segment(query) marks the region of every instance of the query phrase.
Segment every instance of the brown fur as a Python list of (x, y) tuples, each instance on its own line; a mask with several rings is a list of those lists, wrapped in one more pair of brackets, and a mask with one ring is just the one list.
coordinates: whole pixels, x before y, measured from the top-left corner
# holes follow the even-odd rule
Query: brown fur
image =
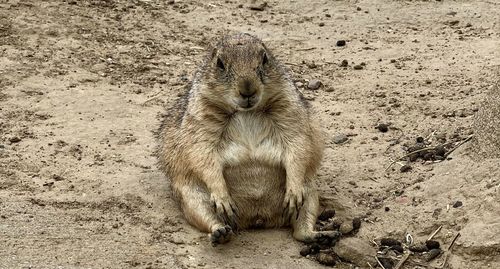
[(325, 234), (313, 231), (319, 208), (318, 196), (311, 183), (321, 161), (324, 145), (322, 133), (311, 115), (309, 107), (285, 71), (260, 40), (247, 34), (238, 34), (223, 38), (214, 48), (196, 74), (187, 96), (179, 100), (167, 116), (159, 132), (160, 142), (158, 157), (161, 168), (171, 180), (172, 189), (179, 201), (183, 212), (188, 222), (202, 231), (210, 233), (214, 244), (229, 240), (232, 229), (255, 227), (280, 227), (292, 224), (295, 238), (302, 241), (312, 241)]

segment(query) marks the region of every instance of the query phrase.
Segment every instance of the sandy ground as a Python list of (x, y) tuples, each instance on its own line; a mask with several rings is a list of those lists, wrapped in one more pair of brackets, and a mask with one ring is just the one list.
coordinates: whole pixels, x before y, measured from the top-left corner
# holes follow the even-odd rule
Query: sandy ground
[[(316, 109), (331, 140), (338, 134), (346, 134), (349, 140), (341, 144), (329, 143), (318, 179), (318, 188), (341, 218), (363, 217), (362, 227), (356, 237), (368, 242), (385, 236), (401, 238), (408, 232), (416, 239), (424, 240), (442, 224), (442, 230), (434, 237), (446, 248), (457, 233), (461, 234), (449, 255), (446, 268), (500, 268), (500, 160), (470, 158), (470, 142), (456, 150), (447, 161), (433, 164), (416, 162), (409, 172), (401, 173), (399, 163), (385, 171), (392, 160), (405, 154), (404, 143), (411, 144), (418, 136), (453, 139), (466, 137), (475, 132), (472, 123), (483, 99), (497, 78), (500, 60), (500, 2), (496, 0), (460, 1), (394, 1), (390, 0), (356, 1), (270, 1), (264, 11), (249, 10), (247, 2), (227, 1), (92, 0), (35, 1), (0, 0), (0, 268), (323, 268), (318, 262), (299, 256), (300, 244), (293, 240), (288, 230), (244, 231), (227, 245), (212, 249), (206, 236), (187, 225), (170, 196), (167, 179), (157, 170), (152, 152), (156, 143), (152, 132), (158, 128), (160, 112), (181, 92), (202, 59), (208, 45), (224, 33), (242, 30), (259, 36), (290, 69), (299, 86), (314, 78), (320, 79), (324, 86), (316, 91), (300, 88)], [(374, 128), (380, 122), (391, 124), (388, 132), (382, 133)], [(444, 254), (430, 265), (440, 267), (444, 259)], [(346, 46), (336, 47), (336, 40), (347, 40)], [(426, 268), (407, 263), (403, 268)], [(464, 204), (460, 207), (451, 207), (457, 200)], [(343, 59), (348, 61), (348, 67), (340, 66)], [(338, 268), (353, 267), (345, 263)]]

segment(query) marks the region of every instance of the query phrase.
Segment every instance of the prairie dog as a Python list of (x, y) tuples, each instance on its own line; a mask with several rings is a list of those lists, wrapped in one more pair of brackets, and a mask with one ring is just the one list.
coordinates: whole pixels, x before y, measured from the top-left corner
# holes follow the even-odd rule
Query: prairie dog
[(210, 240), (214, 245), (228, 241), (236, 229), (292, 226), (294, 239), (310, 242), (325, 236), (336, 237), (334, 232), (313, 231), (319, 209), (318, 195), (311, 182), (314, 178), (321, 161), (324, 147), (323, 134), (311, 115), (309, 106), (283, 68), (259, 39), (248, 34), (236, 34), (222, 38), (210, 52), (196, 74), (188, 93), (169, 110), (159, 132), (158, 156), (160, 167), (171, 180), (171, 187), (180, 204), (181, 209), (187, 221), (201, 231), (209, 233)]

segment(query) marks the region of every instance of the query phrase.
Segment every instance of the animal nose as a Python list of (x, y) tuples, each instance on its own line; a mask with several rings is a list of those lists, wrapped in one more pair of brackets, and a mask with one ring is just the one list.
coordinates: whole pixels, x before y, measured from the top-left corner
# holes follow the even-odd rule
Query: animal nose
[(240, 88), (239, 92), (241, 96), (245, 98), (249, 98), (255, 95), (256, 93), (256, 91), (251, 82), (247, 80), (245, 80), (240, 86)]
[(254, 90), (246, 91), (241, 91), (240, 89), (240, 95), (245, 98), (249, 98), (255, 95), (256, 92)]

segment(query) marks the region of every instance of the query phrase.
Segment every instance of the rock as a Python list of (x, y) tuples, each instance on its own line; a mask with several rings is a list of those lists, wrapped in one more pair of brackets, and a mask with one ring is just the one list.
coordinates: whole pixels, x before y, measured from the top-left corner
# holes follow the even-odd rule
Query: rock
[(361, 218), (354, 218), (352, 221), (353, 230), (356, 231), (360, 229), (361, 225)]
[(319, 89), (322, 85), (322, 82), (319, 80), (317, 79), (313, 79), (309, 81), (307, 86), (309, 90), (315, 90)]
[(373, 265), (377, 264), (376, 260), (374, 259), (375, 251), (369, 243), (365, 241), (358, 238), (352, 237), (346, 237), (337, 242), (333, 248), (334, 252), (338, 255), (340, 259), (348, 261), (362, 268), (366, 267), (367, 263)]
[(300, 251), (300, 255), (305, 257), (306, 256), (310, 254), (311, 254), (311, 247), (307, 245), (303, 247)]
[(364, 68), (363, 65), (357, 64), (359, 65), (354, 65), (353, 68), (355, 70), (362, 70)]
[(384, 133), (388, 131), (389, 129), (388, 124), (384, 123), (380, 123), (376, 126), (376, 129), (380, 130), (379, 131)]
[(65, 180), (65, 178), (59, 175), (55, 174), (53, 174), (52, 177), (55, 181), (61, 181)]
[(344, 40), (339, 40), (336, 42), (336, 46), (341, 47), (346, 45), (346, 41)]
[(348, 65), (348, 61), (344, 59), (344, 61), (343, 59), (340, 65), (340, 67), (347, 67)]
[(343, 234), (341, 235), (346, 235), (350, 233), (354, 230), (352, 223), (352, 221), (347, 221), (343, 223), (340, 226), (339, 231)]
[(249, 7), (250, 10), (259, 11), (264, 11), (267, 6), (268, 6), (267, 2), (261, 1), (253, 1), (253, 2)]
[(320, 245), (316, 243), (312, 243), (314, 244), (304, 246), (300, 251), (300, 255), (304, 256), (317, 254), (320, 250)]
[(412, 169), (412, 167), (410, 165), (406, 164), (404, 165), (400, 168), (400, 172), (404, 173), (405, 172), (411, 171)]
[(326, 26), (325, 25), (325, 23), (323, 22), (321, 22), (317, 25), (320, 27)]
[(333, 138), (333, 142), (336, 144), (341, 144), (347, 141), (348, 139), (347, 135), (343, 134), (336, 134)]
[(11, 137), (8, 139), (10, 143), (17, 143), (21, 141), (22, 139), (20, 137), (16, 136), (12, 137)]
[(336, 257), (334, 253), (320, 253), (316, 256), (316, 260), (321, 264), (328, 266), (334, 266), (336, 263), (337, 258)]
[(460, 201), (456, 201), (453, 205), (453, 208), (458, 208), (462, 206), (464, 204)]
[(315, 62), (306, 62), (308, 63), (304, 63), (306, 64), (308, 68), (313, 69), (317, 68), (318, 67)]
[(455, 26), (455, 25), (459, 24), (460, 21), (458, 20), (452, 20), (444, 22), (444, 24), (451, 26)]

